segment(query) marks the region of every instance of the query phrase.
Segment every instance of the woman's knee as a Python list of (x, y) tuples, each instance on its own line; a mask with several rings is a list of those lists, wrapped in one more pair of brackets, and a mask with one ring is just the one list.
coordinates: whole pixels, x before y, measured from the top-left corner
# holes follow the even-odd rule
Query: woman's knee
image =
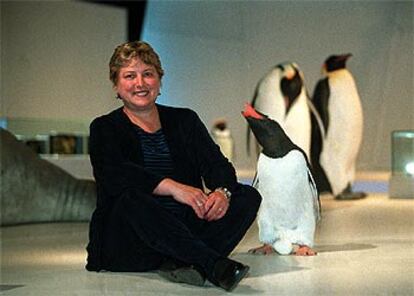
[(261, 202), (262, 198), (259, 192), (253, 187), (249, 185), (240, 184), (239, 188), (234, 193), (234, 197), (232, 197), (232, 201), (230, 202), (234, 202), (238, 204), (242, 207), (250, 210), (255, 212), (259, 209)]

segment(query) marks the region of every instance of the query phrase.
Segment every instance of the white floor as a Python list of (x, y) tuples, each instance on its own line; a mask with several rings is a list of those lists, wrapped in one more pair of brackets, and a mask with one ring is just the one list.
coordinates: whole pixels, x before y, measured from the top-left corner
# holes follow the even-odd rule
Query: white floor
[[(323, 220), (317, 231), (316, 248), (320, 253), (315, 257), (272, 256), (258, 256), (247, 254), (248, 249), (257, 245), (257, 226), (253, 226), (233, 254), (234, 258), (251, 266), (250, 275), (233, 291), (234, 295), (414, 295), (414, 200), (390, 199), (385, 194), (370, 194), (367, 199), (356, 201), (335, 201), (329, 196), (322, 196)], [(223, 290), (210, 286), (202, 288), (168, 282), (158, 277), (157, 273), (97, 273), (85, 271), (84, 267), (88, 225), (83, 223), (60, 223), (17, 226), (1, 228), (1, 295), (186, 295), (218, 295), (227, 294)]]

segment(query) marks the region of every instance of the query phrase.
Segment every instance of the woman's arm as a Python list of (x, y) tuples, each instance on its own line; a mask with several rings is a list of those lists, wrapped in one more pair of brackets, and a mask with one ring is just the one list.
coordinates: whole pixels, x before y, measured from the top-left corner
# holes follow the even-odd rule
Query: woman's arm
[(131, 161), (128, 157), (128, 153), (132, 153), (134, 148), (131, 144), (132, 141), (128, 138), (128, 135), (111, 122), (105, 118), (98, 118), (93, 121), (90, 126), (90, 156), (94, 174), (97, 185), (110, 195), (115, 196), (127, 189), (132, 188), (140, 190), (144, 192), (152, 193), (155, 188), (161, 181), (163, 177), (150, 172), (140, 165)]
[(180, 183), (173, 180), (169, 178), (165, 178), (158, 184), (154, 191), (154, 194), (172, 196), (176, 200), (181, 203), (191, 206), (199, 218), (203, 219), (206, 212), (204, 205), (208, 198), (207, 196), (201, 189)]

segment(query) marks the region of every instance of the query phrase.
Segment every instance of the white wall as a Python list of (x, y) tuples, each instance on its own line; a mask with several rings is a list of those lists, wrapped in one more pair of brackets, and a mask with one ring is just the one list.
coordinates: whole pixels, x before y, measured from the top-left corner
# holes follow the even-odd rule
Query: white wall
[[(397, 129), (414, 129), (413, 52), (413, 2), (379, 1), (149, 1), (142, 39), (149, 41), (160, 54), (166, 74), (163, 80), (161, 103), (191, 107), (197, 110), (208, 127), (216, 117), (227, 117), (236, 142), (236, 167), (246, 169), (254, 169), (254, 159), (246, 157), (245, 146), (246, 124), (240, 113), (244, 102), (251, 100), (257, 81), (273, 65), (289, 60), (297, 62), (304, 72), (308, 89), (311, 93), (319, 77), (321, 63), (330, 54), (349, 52), (354, 54), (348, 64), (357, 81), (365, 113), (365, 136), (358, 166), (362, 170), (385, 170), (390, 168), (390, 131)], [(88, 122), (94, 117), (118, 106), (108, 79), (108, 62), (115, 46), (126, 40), (126, 12), (119, 8), (76, 1), (1, 1), (1, 87), (0, 116), (82, 120)]]
[(76, 1), (1, 1), (1, 82), (1, 105), (0, 116), (76, 120), (88, 122), (97, 115), (104, 113), (119, 105), (114, 96), (108, 77), (108, 62), (115, 46), (126, 40), (126, 13), (124, 9)]
[(227, 117), (236, 141), (236, 166), (245, 169), (254, 168), (254, 159), (248, 158), (245, 151), (246, 123), (240, 114), (244, 101), (251, 101), (257, 81), (273, 66), (288, 60), (297, 62), (304, 72), (308, 90), (311, 94), (320, 75), (321, 65), (328, 55), (352, 52), (353, 56), (348, 63), (348, 68), (354, 73), (360, 93), (365, 114), (365, 136), (358, 163), (359, 170), (387, 170), (390, 166), (390, 134), (393, 129), (414, 129), (413, 54), (413, 2), (295, 1), (185, 1), (174, 2), (150, 1), (147, 9), (143, 39), (149, 41), (159, 52), (166, 72), (160, 102), (173, 105), (188, 106), (197, 110), (206, 124), (210, 127), (216, 117)]

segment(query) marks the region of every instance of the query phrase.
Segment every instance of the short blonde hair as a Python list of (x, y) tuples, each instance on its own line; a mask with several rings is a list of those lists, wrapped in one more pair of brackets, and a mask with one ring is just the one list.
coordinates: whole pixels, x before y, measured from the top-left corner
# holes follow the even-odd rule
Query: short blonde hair
[(133, 41), (124, 43), (116, 47), (112, 56), (109, 63), (109, 71), (110, 69), (109, 77), (113, 84), (116, 85), (118, 80), (118, 75), (121, 68), (127, 66), (131, 61), (133, 59), (138, 57), (143, 63), (154, 66), (159, 76), (160, 80), (164, 74), (158, 54), (154, 50), (149, 44), (143, 41)]

